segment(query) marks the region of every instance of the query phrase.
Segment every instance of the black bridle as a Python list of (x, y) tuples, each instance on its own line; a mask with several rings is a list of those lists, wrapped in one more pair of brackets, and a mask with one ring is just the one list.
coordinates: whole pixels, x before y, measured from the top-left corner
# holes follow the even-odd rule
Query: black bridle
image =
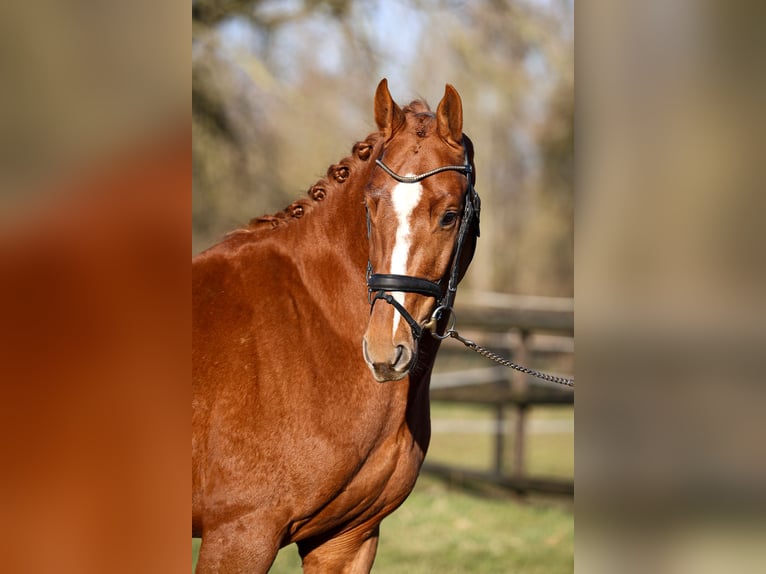
[[(459, 263), (465, 240), (469, 232), (475, 233), (475, 237), (479, 236), (480, 199), (474, 188), (473, 172), (468, 156), (467, 146), (464, 140), (464, 165), (451, 165), (443, 166), (415, 176), (402, 176), (394, 172), (379, 159), (375, 160), (377, 165), (396, 181), (403, 183), (417, 183), (433, 175), (447, 171), (456, 171), (466, 174), (467, 186), (464, 199), (464, 208), (452, 257), (452, 264), (446, 289), (443, 284), (446, 275), (437, 282), (422, 278), (395, 274), (373, 274), (372, 264), (368, 259), (367, 274), (368, 297), (372, 308), (377, 300), (381, 299), (392, 305), (410, 326), (415, 341), (422, 336), (423, 328), (399, 302), (392, 296), (390, 292), (404, 292), (415, 293), (431, 297), (437, 301), (437, 305), (428, 323), (435, 329), (435, 324), (444, 312), (452, 313), (453, 306), (460, 272)], [(368, 236), (371, 229), (369, 211), (367, 216)]]

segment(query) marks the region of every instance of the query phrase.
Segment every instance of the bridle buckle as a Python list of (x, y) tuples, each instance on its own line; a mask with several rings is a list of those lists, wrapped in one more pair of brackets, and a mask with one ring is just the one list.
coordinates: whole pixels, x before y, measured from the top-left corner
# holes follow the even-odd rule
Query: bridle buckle
[[(456, 315), (453, 308), (445, 305), (439, 305), (434, 311), (428, 321), (424, 325), (424, 330), (428, 330), (434, 338), (441, 340), (448, 338), (454, 330), (456, 325)], [(436, 329), (438, 320), (441, 319), (441, 315), (443, 311), (448, 311), (450, 314), (450, 321), (443, 334), (439, 334)]]

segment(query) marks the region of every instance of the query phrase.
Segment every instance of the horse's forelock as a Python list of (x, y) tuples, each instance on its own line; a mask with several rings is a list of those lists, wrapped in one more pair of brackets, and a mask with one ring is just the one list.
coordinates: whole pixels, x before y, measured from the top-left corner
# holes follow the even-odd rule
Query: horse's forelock
[(402, 109), (407, 114), (433, 113), (428, 104), (424, 99), (416, 99), (411, 102)]

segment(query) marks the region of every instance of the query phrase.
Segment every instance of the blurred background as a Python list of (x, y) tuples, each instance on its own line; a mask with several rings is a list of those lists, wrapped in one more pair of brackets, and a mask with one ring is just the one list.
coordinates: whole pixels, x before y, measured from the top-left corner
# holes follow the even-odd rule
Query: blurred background
[[(574, 7), (570, 0), (240, 0), (194, 0), (192, 4), (193, 253), (198, 253), (253, 217), (280, 210), (306, 192), (330, 165), (348, 154), (353, 144), (375, 130), (372, 101), (376, 84), (385, 76), (395, 100), (401, 105), (422, 96), (435, 108), (449, 82), (458, 89), (464, 104), (464, 130), (476, 144), (477, 188), (482, 198), (482, 232), (477, 252), (457, 298), (461, 333), (519, 362), (565, 374), (573, 374), (573, 297)], [(375, 572), (484, 572), (565, 573), (573, 570), (573, 393), (511, 374), (451, 341), (443, 344), (432, 384), (434, 434), (424, 470), (413, 494), (398, 511), (384, 521)], [(295, 572), (301, 567), (295, 548), (286, 548), (279, 556), (271, 572)]]

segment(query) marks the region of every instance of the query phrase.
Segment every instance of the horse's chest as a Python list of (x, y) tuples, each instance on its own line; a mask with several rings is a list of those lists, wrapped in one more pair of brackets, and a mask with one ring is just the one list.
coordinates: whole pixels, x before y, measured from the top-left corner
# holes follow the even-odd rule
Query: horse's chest
[(298, 539), (313, 535), (328, 529), (340, 527), (350, 528), (362, 524), (376, 524), (400, 505), (407, 497), (414, 487), (425, 453), (411, 436), (393, 437), (371, 452), (353, 475), (347, 478), (346, 484), (328, 500), (322, 501), (322, 509), (310, 520), (299, 528)]
[(364, 467), (359, 474), (358, 479), (362, 484), (366, 481), (372, 482), (372, 492), (378, 492), (378, 503), (385, 505), (393, 504), (397, 506), (405, 499), (414, 486), (425, 452), (408, 437), (404, 440), (400, 440), (393, 446), (381, 449), (367, 460)]

